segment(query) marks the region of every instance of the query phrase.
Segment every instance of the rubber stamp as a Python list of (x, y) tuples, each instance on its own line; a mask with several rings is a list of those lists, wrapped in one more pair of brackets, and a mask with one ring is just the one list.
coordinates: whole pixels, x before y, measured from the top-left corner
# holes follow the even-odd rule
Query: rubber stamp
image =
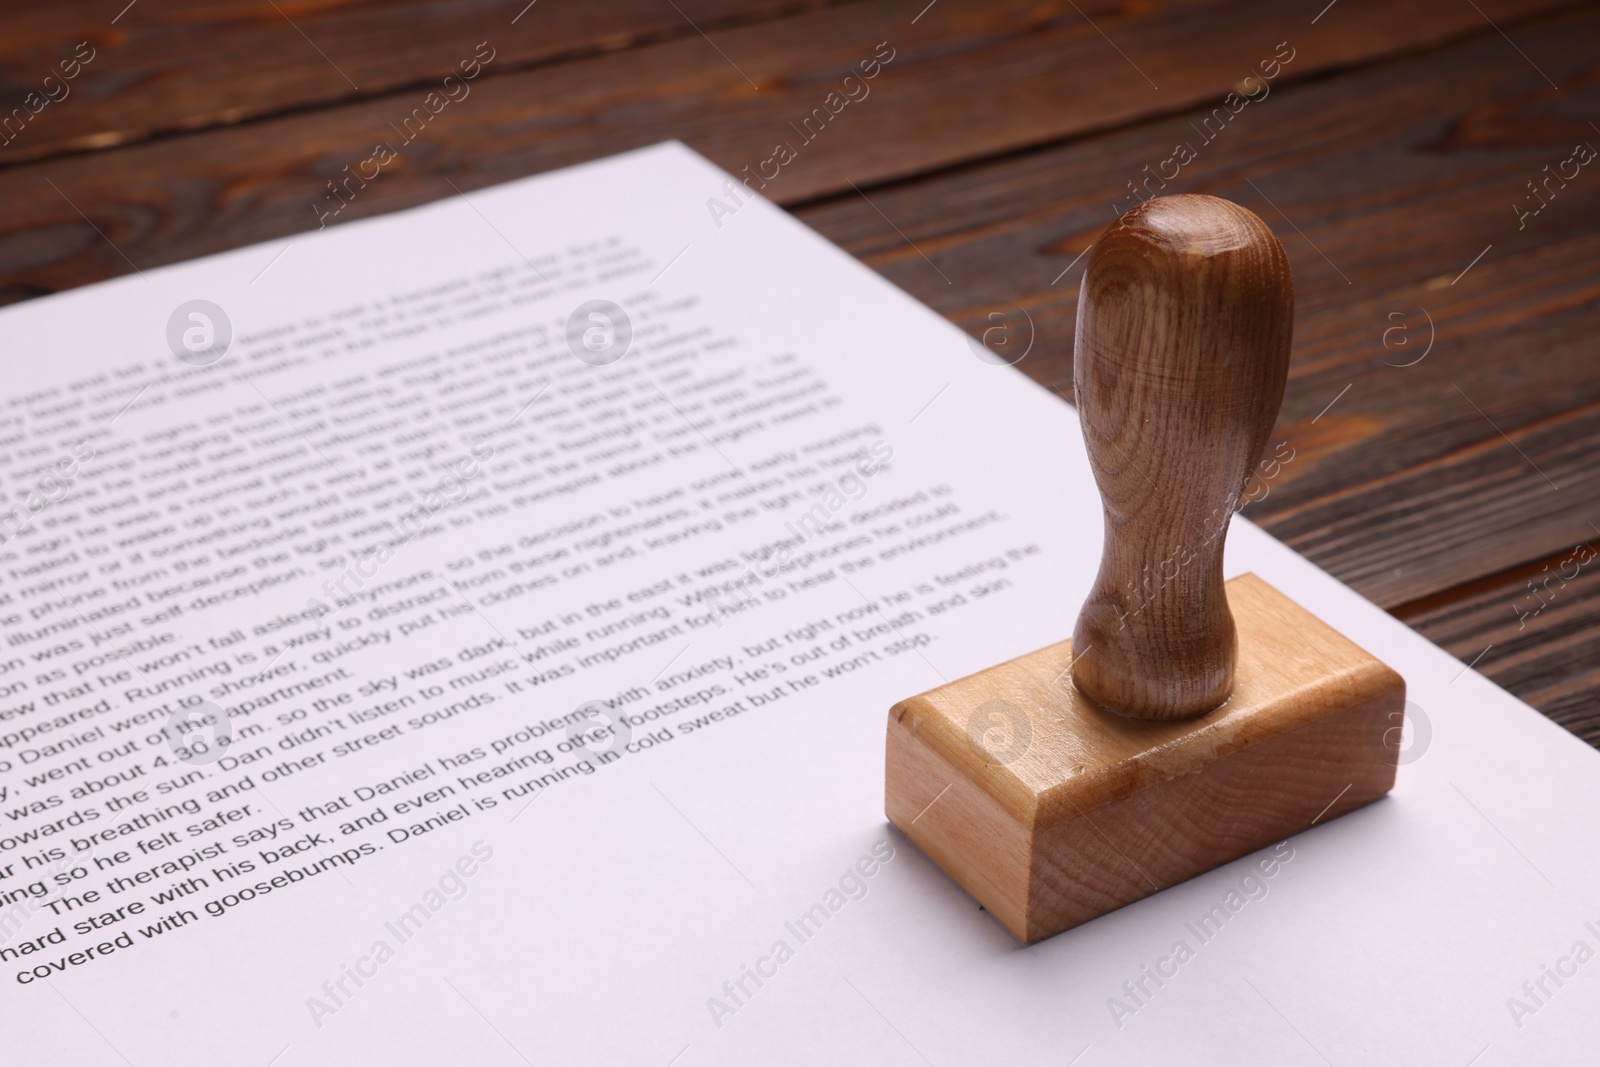
[(1405, 690), (1401, 676), (1252, 573), (1223, 582), (1225, 531), (1273, 429), (1284, 391), (1292, 336), (1293, 282), (1284, 250), (1266, 225), (1250, 211), (1214, 196), (1182, 195), (1152, 199), (1126, 212), (1093, 246), (1080, 290), (1074, 359), (1079, 418), (1104, 511), (1105, 537), (1098, 575), (1069, 639), (897, 703), (888, 716), (885, 807), (890, 821), (1025, 944), (1045, 938), (1376, 800), (1394, 786)]

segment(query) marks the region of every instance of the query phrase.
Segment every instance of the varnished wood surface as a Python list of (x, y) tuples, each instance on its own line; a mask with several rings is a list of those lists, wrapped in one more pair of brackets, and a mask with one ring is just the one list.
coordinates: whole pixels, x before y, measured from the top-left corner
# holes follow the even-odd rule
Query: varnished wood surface
[(429, 89), (484, 41), (496, 52), (492, 65), (501, 71), (615, 51), (825, 6), (831, 0), (677, 0), (676, 7), (661, 0), (538, 0), (536, 6), (490, 0), (160, 0), (108, 4), (52, 3), (7, 12), (0, 48), (4, 103), (11, 107), (82, 41), (96, 54), (84, 70), (72, 107), (63, 107), (34, 134), (0, 150), (0, 165), (75, 150), (90, 150), (190, 130), (390, 94), (404, 85)]
[[(1595, 711), (1596, 693), (1600, 691), (1600, 582), (1593, 579), (1600, 560), (1600, 532), (1585, 541), (1569, 546), (1547, 558), (1475, 581), (1436, 597), (1398, 607), (1395, 614), (1467, 663), (1472, 663), (1557, 722), (1595, 744), (1600, 744)], [(1423, 714), (1448, 714), (1448, 708), (1424, 709)]]
[[(800, 122), (885, 42), (893, 57), (860, 103), (847, 106), (763, 192), (789, 204), (1092, 132), (1215, 99), (1276, 56), (1278, 28), (1305, 24), (1298, 3), (1180, 3), (1162, 9), (1102, 10), (1093, 22), (1068, 0), (1004, 0), (982, 5), (939, 4), (914, 25), (901, 0), (867, 0), (576, 61), (498, 72), (498, 54), (465, 101), (449, 105), (337, 219), (350, 221), (676, 136), (735, 173), (771, 158), (778, 140), (801, 140), (790, 123)], [(102, 153), (77, 153), (1, 170), (0, 300), (42, 292), (313, 228), (330, 181), (372, 154), (374, 140), (386, 138), (450, 69), (434, 66), (405, 91), (119, 148), (114, 167)], [(1276, 85), (1465, 33), (1475, 25), (1444, 0), (1369, 3), (1361, 22), (1331, 24), (1292, 43)], [(68, 113), (71, 96), (58, 109), (46, 108), (14, 143), (20, 147)], [(1165, 88), (1151, 88), (1133, 54), (1166, 63)], [(78, 80), (82, 92), (113, 68), (91, 65)], [(325, 61), (307, 48), (284, 59), (325, 68)], [(1096, 196), (1104, 201), (1137, 173), (1137, 168)], [(213, 94), (209, 73), (195, 79), (195, 92)], [(1202, 31), (1214, 46), (1191, 47)], [(1536, 3), (1514, 0), (1512, 15)]]
[[(1519, 568), (1561, 558), (1600, 522), (1600, 276), (1600, 167), (1588, 164), (1521, 228), (1512, 206), (1581, 140), (1600, 147), (1600, 11), (1590, 4), (1526, 0), (1342, 0), (1331, 8), (1287, 2), (1090, 3), (713, 0), (512, 3), (349, 0), (142, 0), (128, 8), (76, 0), (9, 11), (0, 45), (0, 101), (15, 108), (83, 41), (96, 50), (62, 101), (45, 106), (0, 153), (0, 300), (17, 300), (246, 243), (312, 230), (325, 186), (485, 40), (495, 52), (465, 100), (451, 105), (333, 225), (674, 136), (734, 171), (755, 163), (882, 41), (895, 51), (865, 100), (845, 108), (766, 192), (974, 334), (1002, 321), (1034, 339), (1018, 369), (1071, 398), (1071, 331), (1082, 252), (1140, 178), (1186, 140), (1201, 148), (1162, 192), (1212, 192), (1256, 210), (1284, 241), (1300, 290), (1292, 373), (1274, 440), (1294, 453), (1243, 512), (1352, 585), (1587, 738), (1600, 741), (1594, 567), (1586, 567), (1543, 612), (1521, 620), (1495, 599)], [(1210, 143), (1195, 129), (1283, 43), (1294, 52), (1263, 99), (1244, 106)]]

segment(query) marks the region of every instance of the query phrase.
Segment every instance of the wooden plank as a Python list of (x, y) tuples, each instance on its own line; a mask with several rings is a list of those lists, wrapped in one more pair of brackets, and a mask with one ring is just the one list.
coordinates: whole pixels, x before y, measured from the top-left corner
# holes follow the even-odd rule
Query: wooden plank
[[(313, 114), (301, 114), (79, 156), (59, 157), (0, 171), (0, 198), (9, 208), (0, 233), (0, 299), (15, 299), (312, 228), (334, 199), (327, 183), (370, 158), (379, 139), (396, 140), (400, 151), (338, 216), (340, 223), (497, 182), (670, 137), (680, 137), (735, 172), (770, 159), (779, 140), (796, 141), (799, 154), (765, 190), (785, 203), (1053, 140), (1213, 98), (1273, 57), (1278, 43), (1291, 35), (1293, 58), (1276, 84), (1487, 29), (1478, 13), (1446, 0), (1347, 0), (1312, 27), (1297, 0), (1269, 0), (1248, 10), (1225, 0), (1193, 0), (1158, 10), (1142, 6), (1096, 13), (1093, 24), (1070, 0), (1006, 0), (984, 5), (939, 5), (914, 24), (901, 0), (870, 1), (722, 31), (713, 44), (698, 34), (616, 54), (478, 79), (469, 98), (442, 110), (412, 142), (401, 141), (396, 126), (425, 102), (422, 87)], [(865, 88), (871, 91), (806, 141), (792, 127), (846, 86), (843, 79), (884, 49), (891, 60)], [(1501, 20), (1553, 7), (1548, 0), (1500, 0), (1488, 8)], [(1160, 90), (1151, 89), (1134, 68), (1160, 72)], [(1213, 46), (1191, 47), (1202, 33)]]
[(870, 205), (854, 194), (803, 208), (802, 218), (976, 335), (987, 328), (1013, 331), (1014, 349), (1025, 346), (1031, 321), (1033, 349), (1019, 367), (1068, 396), (1079, 255), (1110, 220), (1117, 192), (1184, 141), (1203, 146), (1163, 192), (1205, 192), (1239, 201), (1273, 224), (1289, 251), (1299, 289), (1295, 355), (1278, 433), (1296, 452), (1246, 514), (1379, 603), (1394, 605), (1545, 554), (1582, 536), (1588, 504), (1600, 496), (1600, 456), (1593, 451), (1594, 418), (1572, 414), (1600, 403), (1600, 368), (1592, 342), (1600, 328), (1600, 169), (1586, 168), (1522, 229), (1512, 206), (1530, 178), (1570, 157), (1575, 142), (1600, 143), (1587, 118), (1600, 112), (1592, 47), (1600, 15), (1581, 13), (1522, 30), (1518, 44), (1568, 90), (1558, 93), (1498, 34), (1423, 57), (1284, 90), (1243, 111), (1211, 145), (1196, 134), (1197, 112), (872, 193)]
[[(191, 0), (129, 4), (70, 0), (9, 11), (0, 48), (0, 104), (8, 114), (31, 91), (44, 90), (61, 100), (38, 114), (43, 121), (0, 148), (0, 167), (69, 150), (93, 149), (335, 102), (375, 97), (402, 87), (435, 84), (486, 41), (495, 55), (490, 69), (507, 70), (632, 47), (648, 41), (720, 31), (731, 25), (816, 8), (840, 0), (678, 0), (676, 8), (659, 0), (544, 0), (525, 9), (507, 0), (387, 0), (380, 2), (341, 0)], [(72, 57), (81, 42), (90, 61), (61, 89), (59, 61)], [(57, 81), (47, 87), (42, 80), (54, 71)]]
[[(1592, 527), (1589, 538), (1566, 547), (1543, 560), (1481, 580), (1453, 597), (1412, 603), (1395, 609), (1395, 614), (1476, 669), (1591, 744), (1600, 747), (1600, 613), (1600, 532)], [(1423, 709), (1427, 714), (1447, 714), (1448, 709)]]
[[(1518, 428), (1500, 414), (1526, 399), (1527, 388), (1477, 389), (1477, 400), (1507, 432), (1456, 449), (1393, 474), (1380, 474), (1355, 490), (1336, 489), (1302, 507), (1267, 514), (1262, 524), (1377, 601), (1392, 604), (1408, 596), (1444, 591), (1465, 579), (1537, 558), (1581, 535), (1600, 514), (1600, 461), (1594, 446), (1600, 431), (1600, 414), (1592, 404), (1570, 413), (1540, 418)], [(1565, 395), (1594, 393), (1594, 350), (1576, 339), (1560, 353), (1573, 376), (1568, 390), (1552, 387), (1552, 406)], [(1441, 417), (1454, 418), (1465, 397), (1456, 393), (1420, 393), (1417, 414), (1438, 425)], [(1501, 365), (1503, 370), (1526, 358), (1526, 342)], [(1595, 331), (1600, 316), (1593, 314), (1570, 326)], [(1463, 382), (1491, 377), (1481, 370), (1455, 375)], [(1589, 264), (1600, 254), (1600, 240), (1587, 250)]]

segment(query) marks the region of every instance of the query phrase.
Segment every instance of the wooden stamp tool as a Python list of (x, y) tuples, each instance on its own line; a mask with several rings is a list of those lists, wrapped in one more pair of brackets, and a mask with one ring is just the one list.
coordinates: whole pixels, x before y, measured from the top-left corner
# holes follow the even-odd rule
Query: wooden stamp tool
[(1080, 420), (1104, 508), (1105, 539), (1099, 575), (1070, 639), (902, 701), (888, 715), (886, 809), (890, 820), (1018, 938), (1031, 944), (1379, 798), (1393, 786), (1405, 692), (1400, 676), (1253, 574), (1222, 581), (1223, 535), (1276, 420), (1287, 375), (1293, 316), (1293, 281), (1283, 248), (1258, 216), (1228, 201), (1195, 194), (1152, 199), (1128, 211), (1095, 243), (1081, 286), (1074, 365)]

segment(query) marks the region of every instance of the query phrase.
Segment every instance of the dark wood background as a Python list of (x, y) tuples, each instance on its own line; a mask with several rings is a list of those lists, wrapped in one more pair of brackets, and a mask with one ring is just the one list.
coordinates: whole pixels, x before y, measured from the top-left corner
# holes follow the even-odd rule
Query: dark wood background
[(312, 203), (484, 41), (495, 55), (466, 98), (450, 105), (338, 216), (341, 223), (676, 136), (733, 172), (757, 162), (883, 41), (894, 60), (766, 189), (771, 198), (970, 332), (1032, 345), (1018, 368), (1067, 398), (1080, 257), (1143, 171), (1164, 161), (1259, 63), (1293, 50), (1266, 97), (1248, 105), (1165, 188), (1226, 196), (1257, 211), (1284, 240), (1299, 286), (1294, 364), (1276, 436), (1296, 452), (1245, 513), (1320, 565), (1591, 743), (1600, 744), (1600, 562), (1585, 550), (1600, 537), (1600, 161), (1558, 180), (1579, 143), (1600, 148), (1600, 7), (1540, 0), (707, 0), (139, 0), (63, 0), (7, 12), (0, 42), (0, 101), (9, 115), (76, 53), (94, 57), (0, 148), (0, 303), (13, 301), (316, 227)]

